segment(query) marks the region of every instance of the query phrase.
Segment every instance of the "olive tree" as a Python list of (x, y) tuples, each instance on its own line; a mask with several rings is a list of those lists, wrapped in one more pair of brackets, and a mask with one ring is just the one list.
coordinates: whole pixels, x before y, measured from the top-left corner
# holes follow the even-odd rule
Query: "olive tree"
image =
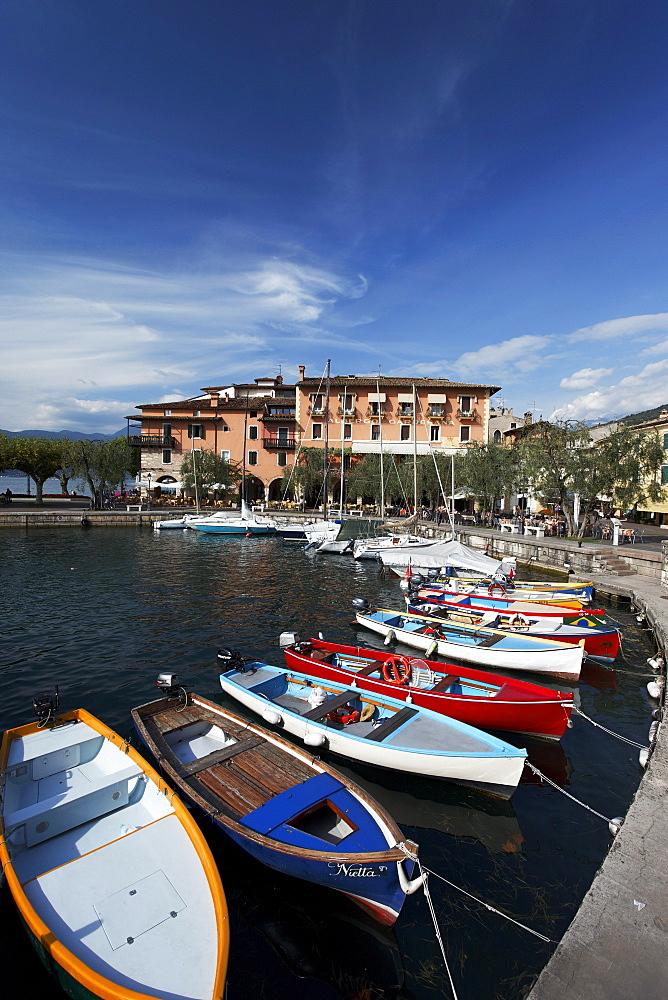
[(213, 451), (192, 451), (185, 455), (182, 462), (180, 472), (183, 485), (187, 491), (193, 491), (204, 496), (216, 488), (227, 490), (235, 488), (241, 479), (241, 475), (236, 464), (227, 461)]
[(62, 453), (65, 442), (61, 439), (17, 436), (7, 440), (6, 452), (3, 464), (7, 467), (15, 468), (24, 473), (34, 482), (36, 493), (36, 503), (40, 505), (43, 501), (43, 487), (46, 480), (54, 476), (62, 464)]

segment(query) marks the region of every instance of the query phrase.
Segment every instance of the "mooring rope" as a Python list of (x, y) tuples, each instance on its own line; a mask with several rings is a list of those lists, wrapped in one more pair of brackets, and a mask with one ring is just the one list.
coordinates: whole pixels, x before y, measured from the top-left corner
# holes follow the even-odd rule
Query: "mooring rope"
[(597, 728), (622, 741), (641, 750), (648, 750), (649, 747), (643, 744), (638, 743), (617, 733), (598, 723), (587, 715), (579, 708), (574, 705), (572, 710), (585, 719)]
[(611, 819), (598, 812), (588, 805), (575, 797), (562, 788), (550, 779), (545, 776), (542, 772), (527, 760), (525, 763), (534, 774), (576, 803), (603, 820), (609, 825), (613, 822)]
[(547, 943), (557, 943), (548, 937), (536, 931), (488, 903), (473, 895), (461, 887), (451, 882), (441, 875), (421, 866), (421, 870), (423, 870), (429, 875), (433, 875), (450, 886), (471, 899), (489, 911), (503, 917), (520, 928), (537, 937)]

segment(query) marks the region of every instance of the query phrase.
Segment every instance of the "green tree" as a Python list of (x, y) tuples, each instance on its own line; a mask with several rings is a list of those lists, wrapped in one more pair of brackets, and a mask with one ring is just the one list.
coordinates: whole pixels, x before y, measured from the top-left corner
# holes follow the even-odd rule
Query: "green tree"
[(534, 494), (544, 503), (557, 498), (566, 518), (569, 535), (582, 534), (584, 526), (575, 524), (574, 508), (577, 497), (585, 509), (604, 498), (616, 508), (625, 509), (635, 503), (660, 500), (666, 494), (656, 479), (664, 454), (657, 436), (625, 425), (597, 442), (592, 442), (588, 428), (582, 424), (543, 422), (535, 425), (517, 447), (521, 470), (530, 480)]
[(6, 467), (15, 468), (23, 472), (32, 479), (35, 484), (36, 496), (36, 503), (40, 505), (43, 501), (43, 485), (47, 479), (53, 477), (62, 464), (62, 454), (65, 441), (60, 439), (24, 437), (16, 436), (8, 440), (7, 453), (5, 459)]
[(476, 443), (467, 448), (464, 454), (455, 459), (455, 480), (457, 489), (464, 487), (470, 491), (471, 495), (479, 501), (485, 510), (495, 511), (496, 501), (515, 491), (521, 480), (521, 473), (516, 450), (493, 443), (480, 444)]
[(69, 477), (84, 483), (88, 486), (95, 506), (100, 508), (103, 494), (115, 487), (122, 488), (126, 475), (136, 475), (139, 467), (139, 458), (138, 449), (130, 446), (125, 438), (120, 437), (107, 441), (83, 439), (67, 442), (61, 452), (61, 466), (71, 470)]
[[(292, 479), (293, 484), (297, 487), (302, 498), (307, 506), (316, 506), (320, 503), (325, 503), (328, 498), (323, 496), (323, 485), (325, 477), (325, 470), (324, 466), (325, 456), (323, 450), (318, 448), (301, 448), (296, 459)], [(327, 483), (329, 483), (333, 463), (331, 454), (328, 454)]]
[(206, 496), (217, 487), (226, 490), (235, 489), (241, 479), (241, 475), (236, 464), (228, 462), (212, 451), (205, 451), (199, 452), (193, 451), (186, 454), (183, 459), (180, 472), (183, 485), (187, 491), (193, 491), (202, 496)]

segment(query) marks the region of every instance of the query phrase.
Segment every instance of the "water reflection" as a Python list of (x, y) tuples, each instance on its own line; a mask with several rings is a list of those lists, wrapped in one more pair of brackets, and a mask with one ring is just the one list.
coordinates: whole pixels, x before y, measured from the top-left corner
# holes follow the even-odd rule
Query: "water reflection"
[[(362, 593), (375, 605), (400, 606), (398, 581), (380, 576), (376, 566), (344, 558), (313, 558), (275, 539), (221, 539), (190, 532), (54, 529), (0, 534), (5, 611), (0, 622), (0, 725), (4, 728), (30, 720), (32, 695), (60, 685), (63, 707), (84, 706), (126, 737), (130, 732), (129, 709), (152, 698), (158, 670), (176, 671), (201, 694), (222, 702), (215, 651), (223, 644), (239, 648), (243, 655), (282, 664), (277, 638), (284, 629), (310, 635), (322, 630), (329, 640), (350, 644), (370, 643), (371, 635), (353, 624), (351, 598)], [(553, 787), (527, 776), (507, 804), (440, 783), (350, 767), (350, 772), (376, 795), (417, 839), (424, 864), (556, 940), (568, 925), (608, 848), (608, 826)], [(230, 999), (325, 1000), (395, 996), (407, 990), (418, 1000), (450, 995), (426, 901), (419, 893), (408, 901), (389, 941), (362, 935), (357, 914), (327, 923), (335, 908), (330, 895), (301, 883), (287, 883), (258, 865), (251, 878), (236, 856), (217, 845), (224, 882), (232, 899), (232, 958), (230, 966)], [(517, 1000), (552, 951), (459, 896), (445, 884), (431, 879), (431, 893), (461, 1000)], [(641, 777), (635, 752), (578, 716), (559, 745), (518, 739), (542, 773), (605, 816), (624, 815)], [(614, 609), (624, 631), (624, 658), (618, 659), (616, 672), (587, 663), (577, 692), (583, 711), (597, 722), (639, 742), (645, 742), (651, 718), (645, 659), (655, 651), (632, 614)], [(20, 983), (14, 991), (63, 998), (56, 985), (45, 986), (6, 894), (2, 900), (5, 931), (0, 958), (5, 983)]]

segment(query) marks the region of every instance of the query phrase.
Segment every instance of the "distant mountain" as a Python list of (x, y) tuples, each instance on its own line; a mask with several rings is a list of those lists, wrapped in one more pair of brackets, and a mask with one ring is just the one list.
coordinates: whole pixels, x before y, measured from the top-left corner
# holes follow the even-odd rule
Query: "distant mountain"
[(122, 429), (112, 434), (95, 433), (84, 433), (76, 431), (67, 430), (63, 430), (56, 432), (45, 430), (32, 429), (17, 431), (17, 432), (0, 429), (0, 435), (4, 435), (8, 437), (33, 437), (53, 439), (65, 438), (71, 440), (80, 440), (84, 439), (93, 440), (109, 440), (119, 437), (126, 437), (128, 428), (124, 427)]
[(653, 420), (658, 418), (660, 413), (665, 410), (668, 410), (668, 402), (657, 407), (626, 416), (627, 417), (620, 418), (620, 423), (634, 425)]

